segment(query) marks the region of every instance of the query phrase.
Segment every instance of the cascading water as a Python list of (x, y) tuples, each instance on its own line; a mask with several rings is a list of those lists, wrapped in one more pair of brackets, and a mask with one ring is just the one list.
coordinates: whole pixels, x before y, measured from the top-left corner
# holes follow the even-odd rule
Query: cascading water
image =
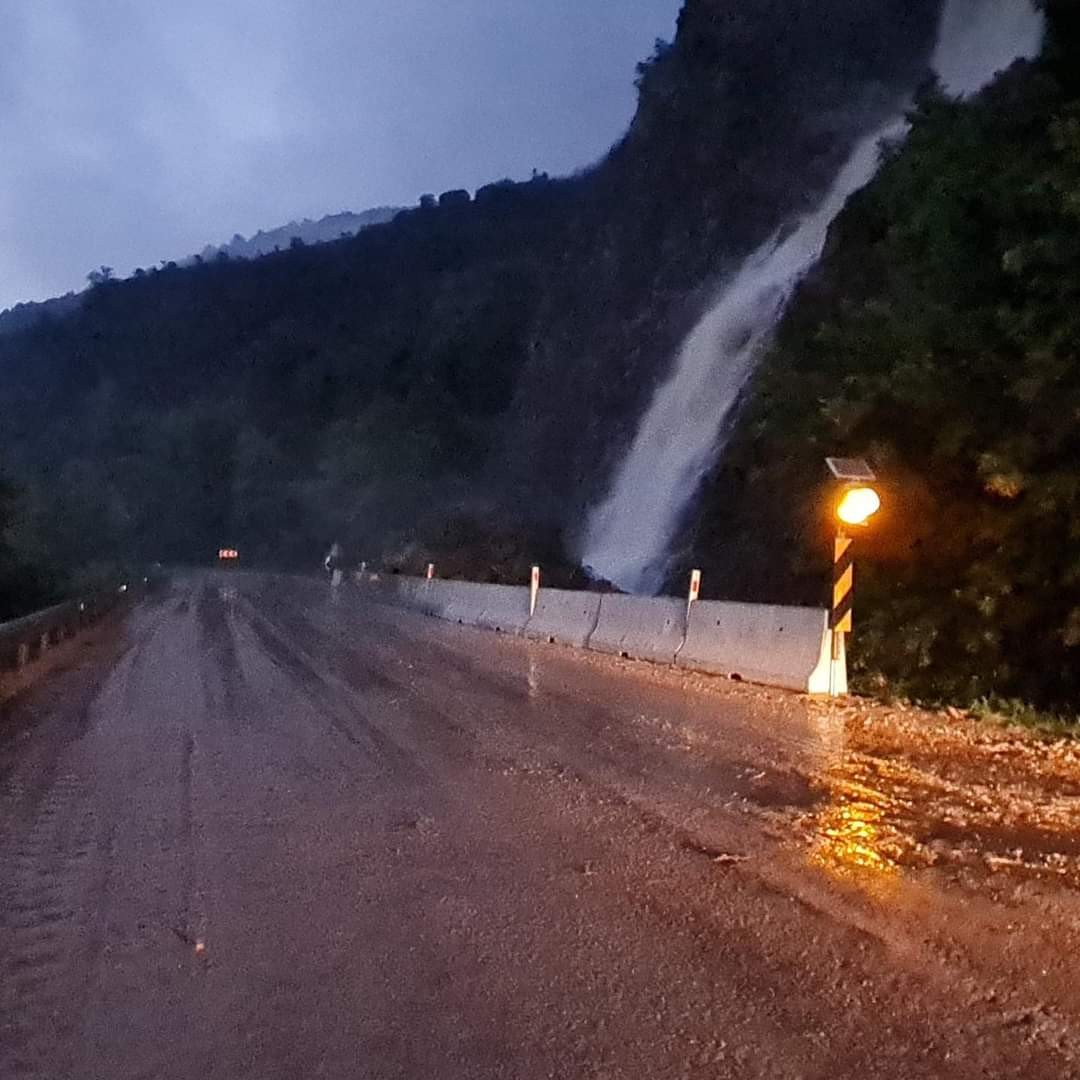
[[(687, 507), (720, 450), (718, 442), (726, 420), (752, 370), (761, 345), (774, 330), (797, 283), (821, 256), (829, 227), (850, 196), (871, 180), (879, 164), (881, 143), (904, 135), (906, 101), (894, 117), (858, 143), (822, 203), (791, 232), (775, 237), (748, 258), (680, 348), (671, 378), (657, 391), (609, 493), (590, 518), (581, 563), (629, 592), (655, 592), (663, 585), (669, 547)], [(974, 93), (1018, 57), (1031, 57), (1039, 51), (1044, 29), (1043, 18), (1027, 0), (948, 0), (944, 7), (932, 64), (947, 91), (958, 96)]]

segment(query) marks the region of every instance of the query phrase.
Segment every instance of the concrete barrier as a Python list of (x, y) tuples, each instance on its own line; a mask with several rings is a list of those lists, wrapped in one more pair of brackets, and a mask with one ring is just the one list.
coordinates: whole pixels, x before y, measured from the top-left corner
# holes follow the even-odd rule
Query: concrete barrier
[(372, 600), (403, 607), (445, 620), (516, 635), (521, 634), (529, 618), (530, 588), (455, 581), (433, 580), (396, 575), (377, 580), (378, 575), (356, 575), (356, 582)]
[(646, 598), (611, 594), (602, 596), (597, 625), (588, 642), (588, 648), (595, 651), (668, 664), (673, 664), (686, 636), (686, 601), (673, 598)]
[(398, 584), (399, 579), (393, 576), (382, 576), (377, 573), (355, 575), (354, 581), (364, 598), (372, 602), (406, 606), (405, 598)]
[(529, 620), (530, 589), (526, 587), (484, 584), (472, 586), (474, 590), (468, 601), (479, 608), (472, 616), (463, 620), (466, 624), (520, 636)]
[(402, 575), (385, 575), (371, 574), (366, 581), (358, 580), (363, 596), (372, 601), (402, 607), (410, 610), (427, 612), (427, 607), (433, 607), (431, 590), (426, 588), (429, 584), (422, 579), (409, 577)]
[(486, 586), (476, 583), (450, 581), (446, 582), (431, 582), (439, 585), (441, 594), (439, 617), (449, 621), (460, 623), (464, 625), (475, 625), (481, 614), (485, 601), (484, 591)]
[(416, 581), (394, 575), (384, 578), (376, 583), (378, 587), (376, 594), (377, 598), (392, 603), (400, 605), (409, 609), (415, 609), (416, 605), (415, 590)]
[(415, 580), (406, 579), (405, 583), (401, 586), (405, 591), (410, 607), (426, 615), (437, 618), (448, 618), (448, 611), (454, 599), (453, 583), (435, 579), (427, 580), (423, 579)]
[(370, 597), (450, 621), (598, 651), (661, 663), (675, 663), (680, 667), (813, 694), (845, 694), (847, 689), (845, 657), (832, 664), (827, 612), (818, 609), (722, 602), (696, 602), (686, 623), (686, 601), (673, 598), (642, 598), (541, 588), (535, 614), (528, 619), (529, 588), (436, 580), (393, 575), (370, 581)]
[(830, 693), (831, 635), (828, 629), (828, 612), (819, 609), (721, 602), (697, 602), (692, 608), (685, 642), (677, 657), (678, 666), (804, 692)]
[(382, 575), (374, 574), (358, 576), (355, 580), (365, 598), (376, 603), (384, 603), (409, 608), (413, 607), (410, 586), (411, 580), (397, 575)]
[(540, 589), (536, 611), (525, 627), (525, 636), (533, 639), (582, 647), (586, 646), (599, 620), (601, 594), (554, 589)]

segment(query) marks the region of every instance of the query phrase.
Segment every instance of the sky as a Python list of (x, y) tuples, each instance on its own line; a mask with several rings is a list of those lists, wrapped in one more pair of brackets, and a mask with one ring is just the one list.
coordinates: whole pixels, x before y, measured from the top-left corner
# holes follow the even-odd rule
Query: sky
[(422, 193), (476, 186), (506, 176), (526, 179), (534, 168), (561, 175), (593, 163), (621, 135), (633, 114), (635, 63), (651, 54), (656, 37), (671, 39), (681, 0), (148, 0), (0, 0), (3, 54), (0, 64), (0, 308), (81, 288), (90, 269), (106, 263), (120, 275), (295, 219), (382, 205), (412, 205)]

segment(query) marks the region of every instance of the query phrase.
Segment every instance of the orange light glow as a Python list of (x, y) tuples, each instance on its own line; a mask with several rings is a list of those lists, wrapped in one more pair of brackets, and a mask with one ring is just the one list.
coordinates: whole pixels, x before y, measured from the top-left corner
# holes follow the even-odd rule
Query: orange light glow
[(881, 498), (873, 488), (865, 487), (856, 487), (847, 491), (841, 500), (837, 509), (837, 516), (843, 523), (855, 526), (863, 525), (881, 509)]

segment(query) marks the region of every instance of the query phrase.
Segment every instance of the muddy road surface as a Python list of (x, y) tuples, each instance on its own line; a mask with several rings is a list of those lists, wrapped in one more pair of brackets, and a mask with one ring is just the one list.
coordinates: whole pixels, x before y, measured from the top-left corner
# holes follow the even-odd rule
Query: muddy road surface
[(117, 637), (85, 644), (35, 689), (6, 704), (0, 726), (0, 1076), (5, 1080), (232, 1080), (532, 1078), (871, 1078), (1080, 1077), (1079, 765), (1074, 751), (959, 725), (926, 731), (906, 717), (813, 705), (797, 697), (446, 625), (374, 604), (351, 586), (334, 600), (318, 583), (243, 575), (186, 578), (135, 611)]

